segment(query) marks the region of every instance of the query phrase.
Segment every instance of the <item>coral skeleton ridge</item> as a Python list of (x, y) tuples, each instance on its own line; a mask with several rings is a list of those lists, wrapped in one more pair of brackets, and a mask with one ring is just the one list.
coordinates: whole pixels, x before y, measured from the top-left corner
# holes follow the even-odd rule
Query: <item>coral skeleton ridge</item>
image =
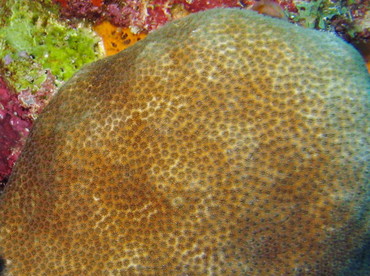
[(344, 268), (353, 250), (361, 244), (368, 226), (366, 195), (369, 177), (366, 173), (369, 146), (368, 121), (370, 80), (361, 56), (349, 45), (332, 35), (298, 27), (281, 20), (238, 9), (216, 9), (191, 15), (168, 24), (122, 52), (85, 66), (64, 85), (36, 121), (0, 201), (0, 254), (6, 275), (142, 275), (333, 275)]

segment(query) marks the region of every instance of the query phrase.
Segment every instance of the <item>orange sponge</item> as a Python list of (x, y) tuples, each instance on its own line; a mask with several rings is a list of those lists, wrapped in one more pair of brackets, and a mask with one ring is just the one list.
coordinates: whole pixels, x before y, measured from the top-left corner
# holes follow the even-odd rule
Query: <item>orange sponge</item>
[(104, 45), (106, 55), (112, 55), (117, 53), (123, 50), (132, 45), (143, 38), (147, 35), (145, 33), (133, 34), (129, 28), (122, 28), (112, 25), (109, 21), (105, 21), (95, 26), (94, 27), (94, 31), (102, 38)]

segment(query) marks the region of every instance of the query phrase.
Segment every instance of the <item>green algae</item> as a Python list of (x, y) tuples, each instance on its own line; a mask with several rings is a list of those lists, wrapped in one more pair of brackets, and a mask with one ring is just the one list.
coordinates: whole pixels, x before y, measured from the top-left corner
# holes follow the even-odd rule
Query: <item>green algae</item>
[(349, 24), (353, 21), (350, 10), (348, 6), (349, 5), (353, 4), (352, 0), (348, 0), (347, 2), (340, 1), (336, 2), (333, 2), (329, 0), (315, 0), (307, 2), (305, 1), (295, 3), (298, 10), (296, 14), (289, 14), (292, 20), (307, 28), (329, 31), (334, 31), (335, 26), (332, 25), (331, 21), (335, 18), (339, 18), (348, 24), (348, 28), (347, 33), (352, 37), (354, 37), (355, 33), (361, 31), (351, 24)]
[(41, 1), (11, 0), (5, 3), (1, 8), (0, 15), (3, 19), (0, 23), (0, 58), (3, 62), (3, 71), (9, 81), (17, 91), (29, 89), (33, 92), (37, 91), (46, 79), (46, 73), (48, 69), (56, 78), (58, 86), (68, 79), (85, 64), (94, 61), (103, 56), (103, 52), (99, 44), (99, 38), (88, 28), (80, 25), (76, 29), (58, 19), (58, 11), (56, 6), (51, 4), (51, 0)]

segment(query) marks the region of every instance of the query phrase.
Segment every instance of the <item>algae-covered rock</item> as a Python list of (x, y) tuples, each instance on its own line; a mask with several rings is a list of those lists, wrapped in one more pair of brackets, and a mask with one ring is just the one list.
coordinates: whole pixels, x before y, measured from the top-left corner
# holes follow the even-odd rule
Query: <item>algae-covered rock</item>
[(2, 3), (0, 14), (3, 19), (0, 26), (0, 58), (3, 64), (3, 72), (11, 84), (18, 92), (28, 89), (34, 92), (38, 91), (47, 78), (47, 71), (51, 71), (52, 74), (56, 76), (57, 84), (62, 83), (68, 79), (79, 69), (85, 64), (93, 61), (102, 56), (102, 52), (99, 48), (98, 43), (98, 39), (91, 30), (87, 28), (83, 28), (82, 24), (77, 28), (73, 28), (57, 18), (56, 6), (47, 3), (51, 1), (41, 1), (9, 0)]

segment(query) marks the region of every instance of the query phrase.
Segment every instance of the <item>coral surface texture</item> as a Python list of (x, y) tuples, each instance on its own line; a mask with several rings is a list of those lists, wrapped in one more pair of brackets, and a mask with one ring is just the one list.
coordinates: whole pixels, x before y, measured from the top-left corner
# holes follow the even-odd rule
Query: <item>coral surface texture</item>
[(366, 198), (369, 178), (367, 174), (370, 79), (362, 58), (353, 47), (333, 35), (295, 26), (283, 20), (260, 15), (252, 11), (233, 9), (216, 9), (194, 14), (170, 23), (120, 53), (100, 60), (81, 69), (64, 85), (37, 119), (0, 200), (0, 254), (5, 275), (286, 275), (337, 275), (348, 264), (354, 251), (362, 245), (369, 222)]

